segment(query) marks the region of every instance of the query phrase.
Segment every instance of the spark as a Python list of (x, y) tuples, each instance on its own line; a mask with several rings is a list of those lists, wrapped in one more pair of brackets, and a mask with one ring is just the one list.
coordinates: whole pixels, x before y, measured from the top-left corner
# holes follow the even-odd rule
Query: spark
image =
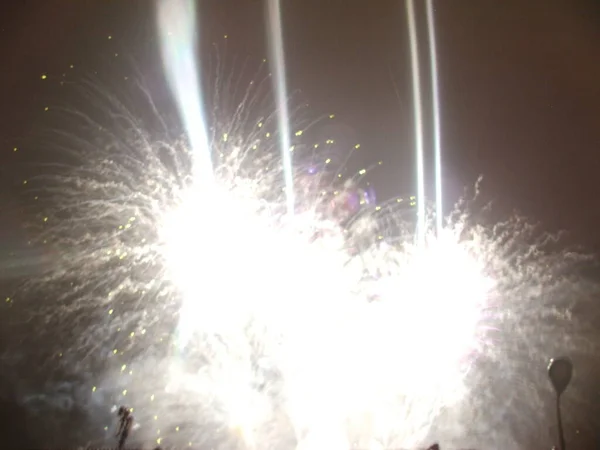
[[(468, 201), (457, 206), (441, 233), (424, 233), (416, 243), (402, 215), (404, 201), (354, 207), (362, 170), (346, 180), (335, 162), (335, 135), (319, 146), (312, 142), (310, 130), (290, 136), (294, 148), (295, 215), (289, 215), (285, 165), (275, 143), (265, 137), (279, 125), (267, 111), (251, 111), (253, 90), (261, 83), (250, 83), (236, 114), (215, 120), (214, 137), (198, 148), (189, 132), (189, 121), (181, 114), (182, 125), (153, 129), (124, 106), (119, 97), (87, 84), (90, 110), (69, 115), (68, 155), (76, 162), (50, 165), (41, 176), (28, 178), (27, 195), (38, 194), (35, 244), (46, 242), (53, 261), (40, 276), (28, 279), (10, 312), (27, 319), (9, 326), (39, 361), (39, 371), (46, 376), (51, 364), (59, 364), (61, 373), (76, 373), (77, 381), (48, 382), (42, 393), (24, 394), (21, 402), (33, 410), (67, 411), (65, 399), (85, 410), (91, 425), (76, 431), (93, 433), (105, 428), (110, 407), (118, 400), (135, 406), (139, 437), (167, 445), (215, 448), (273, 448), (324, 449), (409, 447), (421, 444), (430, 432), (451, 444), (501, 448), (531, 448), (518, 431), (499, 426), (499, 420), (530, 429), (546, 425), (542, 403), (550, 391), (534, 370), (557, 350), (597, 357), (598, 349), (591, 339), (593, 320), (575, 317), (576, 310), (590, 305), (598, 291), (596, 286), (568, 272), (586, 258), (574, 252), (552, 252), (553, 240), (517, 217), (489, 227), (478, 221)], [(196, 158), (214, 158), (210, 185), (197, 183)], [(567, 408), (576, 420), (586, 392), (575, 384)], [(136, 107), (147, 105), (150, 94), (144, 90)], [(312, 166), (320, 176), (307, 174)]]
[[(131, 122), (99, 127), (88, 115), (78, 117), (99, 136), (95, 143), (78, 149), (80, 163), (69, 170), (31, 178), (31, 189), (43, 185), (41, 194), (58, 209), (48, 213), (39, 239), (47, 239), (58, 256), (48, 273), (30, 284), (53, 292), (63, 313), (51, 315), (55, 331), (68, 329), (68, 323), (88, 323), (87, 330), (74, 338), (64, 362), (87, 372), (109, 355), (108, 368), (92, 382), (98, 391), (114, 390), (136, 405), (140, 417), (154, 392), (152, 411), (165, 411), (170, 403), (198, 409), (190, 417), (183, 409), (178, 420), (165, 413), (160, 426), (164, 433), (195, 417), (193, 430), (180, 428), (178, 439), (207, 442), (206, 420), (224, 425), (247, 444), (254, 442), (258, 448), (284, 437), (288, 428), (301, 447), (344, 441), (341, 437), (354, 432), (352, 440), (363, 443), (386, 435), (402, 446), (418, 444), (442, 408), (458, 402), (468, 361), (479, 332), (478, 326), (490, 287), (485, 274), (451, 234), (424, 247), (388, 243), (375, 213), (394, 221), (393, 207), (368, 210), (345, 225), (357, 193), (353, 180), (338, 179), (327, 145), (318, 156), (319, 164), (315, 164), (315, 147), (311, 144), (300, 145), (295, 180), (298, 204), (296, 215), (288, 215), (282, 159), (271, 142), (259, 153), (252, 149), (275, 120), (246, 136), (233, 133), (238, 124), (221, 123), (217, 136), (229, 135), (227, 141), (218, 138), (210, 143), (211, 152), (222, 153), (211, 190), (200, 190), (194, 179), (194, 151), (183, 141), (153, 140), (124, 110), (114, 117), (130, 117)], [(418, 345), (404, 346), (428, 321), (435, 328)], [(404, 356), (418, 362), (419, 368), (409, 373), (392, 354), (399, 350)], [(440, 304), (443, 287), (462, 292), (461, 301)], [(112, 141), (116, 132), (124, 136), (119, 145), (99, 145), (103, 138)], [(263, 433), (267, 424), (283, 420), (272, 437)], [(435, 307), (450, 322), (427, 317)], [(317, 168), (322, 177), (311, 175), (298, 164)], [(443, 282), (425, 289), (429, 275)], [(73, 283), (70, 289), (57, 288), (66, 282)], [(355, 176), (365, 176), (363, 168)]]

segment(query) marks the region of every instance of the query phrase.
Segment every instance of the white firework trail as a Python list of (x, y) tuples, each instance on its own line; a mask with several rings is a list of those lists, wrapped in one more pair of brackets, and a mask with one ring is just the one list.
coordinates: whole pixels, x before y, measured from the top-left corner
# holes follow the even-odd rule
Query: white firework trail
[[(73, 438), (98, 444), (110, 439), (111, 407), (122, 403), (132, 407), (139, 427), (132, 439), (174, 447), (281, 449), (407, 448), (423, 444), (432, 434), (447, 445), (489, 448), (535, 448), (549, 445), (547, 402), (553, 401), (543, 370), (549, 357), (570, 354), (578, 363), (598, 354), (591, 314), (597, 289), (571, 270), (586, 259), (575, 253), (556, 250), (555, 241), (519, 219), (487, 227), (462, 203), (440, 233), (424, 236), (424, 245), (416, 245), (394, 203), (362, 210), (350, 220), (331, 205), (353, 189), (329, 169), (332, 152), (307, 141), (307, 132), (295, 134), (295, 215), (289, 216), (286, 177), (277, 144), (275, 116), (248, 111), (259, 83), (251, 85), (232, 115), (217, 113), (207, 131), (208, 146), (214, 165), (212, 189), (198, 189), (189, 145), (166, 125), (156, 132), (114, 96), (88, 85), (89, 111), (73, 113), (65, 142), (71, 163), (46, 167), (44, 175), (30, 181), (49, 210), (39, 216), (39, 241), (53, 258), (44, 275), (27, 283), (20, 312), (37, 332), (28, 337), (39, 348), (36, 354), (45, 377), (58, 365), (62, 382), (22, 398), (32, 408), (77, 408), (89, 423)], [(566, 411), (583, 434), (591, 432), (590, 420), (580, 413), (587, 394), (576, 378), (565, 397)], [(152, 112), (159, 110), (144, 93), (136, 106)], [(321, 176), (310, 176), (305, 169), (318, 161)], [(15, 324), (15, 336), (24, 329)]]

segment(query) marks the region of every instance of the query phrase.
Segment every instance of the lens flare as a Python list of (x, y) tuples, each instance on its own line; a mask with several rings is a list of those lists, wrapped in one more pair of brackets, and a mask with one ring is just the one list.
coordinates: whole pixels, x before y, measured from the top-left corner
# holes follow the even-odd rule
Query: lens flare
[[(542, 405), (551, 390), (538, 370), (552, 354), (597, 355), (597, 347), (590, 338), (593, 323), (589, 316), (576, 317), (577, 309), (592, 303), (597, 288), (569, 271), (584, 258), (572, 252), (548, 252), (553, 242), (518, 218), (488, 228), (470, 212), (470, 204), (459, 205), (442, 232), (428, 235), (417, 245), (394, 201), (361, 208), (349, 219), (333, 199), (353, 196), (356, 184), (340, 178), (331, 160), (335, 152), (310, 141), (310, 130), (295, 134), (296, 212), (288, 215), (285, 172), (277, 144), (270, 137), (277, 124), (272, 115), (243, 113), (244, 122), (222, 119), (212, 124), (211, 156), (215, 162), (212, 189), (199, 189), (188, 142), (173, 135), (174, 126), (156, 130), (128, 111), (117, 99), (90, 85), (87, 94), (97, 108), (68, 117), (71, 134), (63, 143), (71, 159), (67, 165), (52, 165), (28, 183), (29, 195), (39, 196), (46, 208), (38, 214), (39, 240), (53, 260), (42, 277), (29, 280), (14, 311), (27, 319), (14, 325), (15, 337), (33, 327), (36, 331), (18, 342), (31, 347), (46, 377), (52, 367), (60, 367), (61, 390), (51, 386), (23, 397), (24, 403), (55, 405), (59, 398), (72, 398), (88, 419), (76, 438), (97, 445), (110, 443), (110, 408), (117, 404), (132, 406), (139, 427), (131, 439), (192, 448), (321, 449), (408, 447), (422, 444), (431, 434), (450, 445), (532, 448), (519, 427), (534, 428), (537, 441), (549, 442), (537, 432), (549, 422)], [(570, 407), (575, 419), (578, 402), (585, 402), (585, 391), (574, 382)], [(511, 429), (499, 427), (503, 420), (511, 423)]]

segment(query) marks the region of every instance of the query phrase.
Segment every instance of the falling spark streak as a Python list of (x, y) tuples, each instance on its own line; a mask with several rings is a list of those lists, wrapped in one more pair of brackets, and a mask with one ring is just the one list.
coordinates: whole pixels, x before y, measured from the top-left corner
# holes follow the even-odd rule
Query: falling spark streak
[(434, 149), (435, 155), (435, 190), (436, 212), (435, 216), (436, 220), (436, 231), (439, 236), (443, 226), (443, 204), (442, 181), (441, 140), (440, 123), (439, 100), (438, 78), (437, 55), (435, 28), (435, 21), (433, 9), (433, 0), (427, 0), (427, 18), (428, 34), (430, 51), (431, 79), (433, 102)]
[(407, 0), (406, 5), (409, 34), (411, 58), (413, 105), (415, 129), (415, 142), (417, 162), (417, 218), (418, 222), (417, 237), (419, 243), (423, 245), (426, 233), (425, 214), (425, 194), (423, 140), (423, 132), (422, 109), (420, 81), (420, 72), (418, 46), (414, 5), (413, 0)]
[(279, 0), (269, 0), (267, 5), (268, 9), (269, 41), (271, 58), (275, 75), (275, 87), (277, 110), (279, 132), (285, 183), (287, 206), (288, 214), (293, 215), (295, 205), (292, 162), (289, 123), (289, 115), (287, 101), (287, 91), (285, 75), (285, 64), (281, 23), (281, 13)]
[(176, 100), (194, 155), (194, 182), (208, 183), (213, 177), (211, 156), (208, 141), (204, 116), (202, 109), (203, 98), (199, 80), (196, 58), (197, 48), (195, 40), (196, 36), (196, 12), (195, 3), (191, 0), (159, 0), (157, 11), (158, 25), (163, 63), (171, 89)]

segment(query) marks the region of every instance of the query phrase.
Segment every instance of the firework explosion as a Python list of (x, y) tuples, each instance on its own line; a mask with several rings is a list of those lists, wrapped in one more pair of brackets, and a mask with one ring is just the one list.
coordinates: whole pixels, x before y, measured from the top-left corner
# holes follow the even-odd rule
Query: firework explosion
[[(261, 83), (251, 83), (235, 112), (215, 105), (210, 142), (216, 180), (210, 189), (195, 179), (187, 140), (174, 134), (144, 91), (141, 98), (160, 127), (150, 126), (114, 97), (90, 83), (85, 90), (91, 109), (69, 115), (70, 131), (62, 148), (70, 163), (45, 167), (44, 175), (30, 179), (28, 194), (44, 200), (37, 242), (51, 259), (48, 270), (25, 285), (19, 310), (38, 331), (30, 342), (47, 341), (37, 354), (43, 374), (59, 366), (58, 382), (22, 396), (29, 409), (80, 410), (88, 423), (74, 439), (99, 445), (112, 439), (111, 408), (122, 403), (133, 407), (138, 427), (133, 440), (197, 448), (322, 449), (409, 447), (421, 444), (432, 434), (450, 444), (505, 448), (531, 448), (548, 444), (546, 404), (553, 399), (542, 368), (555, 353), (595, 356), (591, 319), (575, 320), (578, 309), (591, 303), (595, 289), (570, 270), (585, 258), (574, 253), (555, 251), (554, 241), (518, 218), (490, 227), (477, 220), (467, 202), (458, 206), (438, 236), (428, 235), (426, 246), (418, 246), (397, 202), (355, 209), (337, 207), (356, 195), (359, 179), (339, 176), (333, 142), (310, 143), (309, 130), (299, 129), (292, 144), (296, 162), (295, 179), (296, 215), (287, 215), (285, 185), (274, 117), (257, 114), (254, 106)], [(586, 394), (575, 385), (569, 393), (569, 414), (575, 419)], [(49, 358), (48, 343), (55, 344)]]

